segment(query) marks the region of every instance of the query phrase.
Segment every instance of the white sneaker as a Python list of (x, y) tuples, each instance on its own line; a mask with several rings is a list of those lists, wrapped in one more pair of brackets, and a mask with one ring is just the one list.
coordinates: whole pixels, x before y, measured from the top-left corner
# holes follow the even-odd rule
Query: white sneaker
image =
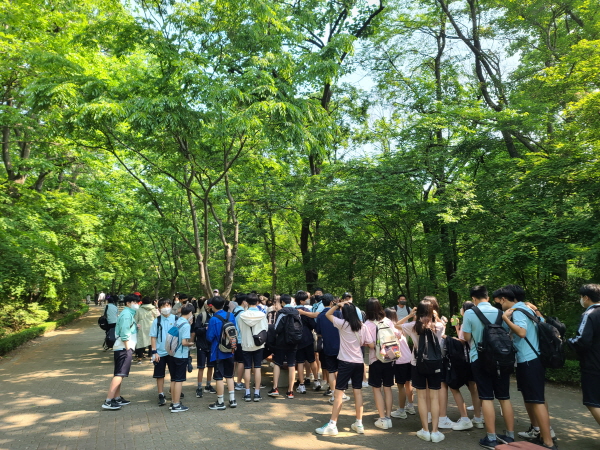
[(474, 425), (468, 417), (462, 417), (452, 426), (452, 430), (457, 431), (467, 430), (472, 429)]
[(527, 431), (518, 433), (518, 436), (524, 439), (532, 440), (538, 438), (536, 437), (540, 436), (540, 431), (536, 430), (531, 426), (530, 427)]
[(416, 433), (417, 437), (425, 441), (431, 441), (431, 434), (429, 431), (425, 431), (423, 428)]
[(474, 410), (474, 406), (470, 405), (472, 406), (468, 406), (466, 409), (469, 411), (473, 411)]
[(318, 434), (328, 436), (334, 436), (338, 434), (338, 431), (337, 426), (328, 423), (317, 429), (314, 431)]
[(299, 384), (297, 389), (296, 391), (301, 394), (306, 394), (306, 388), (304, 384)]
[(313, 389), (316, 391), (322, 390), (321, 389), (321, 382), (319, 380), (315, 380), (317, 381), (314, 381), (314, 385)]
[(442, 434), (442, 433), (438, 431), (436, 432), (431, 433), (430, 438), (431, 436), (431, 442), (437, 443), (443, 441), (445, 438), (444, 434)]
[(473, 419), (471, 421), (474, 427), (479, 429), (483, 429), (484, 427), (484, 419), (481, 417), (473, 417)]
[(329, 403), (333, 404), (335, 399), (333, 395), (332, 395), (330, 399), (329, 398)]
[(407, 405), (405, 409), (406, 412), (411, 415), (415, 415), (416, 413), (414, 406), (415, 405)]
[(398, 408), (397, 410), (391, 412), (391, 417), (403, 419), (407, 419), (407, 413), (405, 409)]
[(350, 400), (350, 397), (348, 396), (344, 393), (342, 399), (345, 402)]
[(553, 429), (551, 428), (553, 427), (550, 427), (551, 437), (553, 439), (557, 438), (556, 437), (556, 435)]
[(389, 428), (387, 420), (384, 418), (379, 418), (375, 421), (374, 425), (378, 428), (386, 430)]
[(368, 382), (364, 381), (362, 383), (362, 387), (364, 388), (368, 388), (369, 386)]
[(388, 429), (390, 429), (394, 426), (393, 425), (391, 418), (387, 417), (386, 416), (386, 420), (388, 425)]
[(447, 417), (440, 417), (438, 421), (438, 428), (447, 429), (452, 429), (453, 427), (456, 423), (452, 421), (446, 416)]
[(364, 434), (364, 427), (361, 423), (360, 425), (355, 422), (351, 425), (351, 429), (359, 434)]

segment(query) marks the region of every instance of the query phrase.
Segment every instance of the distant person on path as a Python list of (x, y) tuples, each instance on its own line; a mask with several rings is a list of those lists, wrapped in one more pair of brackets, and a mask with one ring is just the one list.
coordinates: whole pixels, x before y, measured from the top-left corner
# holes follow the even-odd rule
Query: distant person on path
[(134, 317), (136, 312), (139, 307), (136, 296), (129, 295), (125, 297), (125, 307), (118, 318), (115, 330), (115, 334), (117, 339), (113, 347), (114, 353), (114, 376), (111, 382), (106, 399), (102, 406), (103, 409), (114, 410), (120, 409), (123, 406), (131, 403), (121, 396), (121, 385), (124, 377), (128, 377), (137, 340), (137, 325)]
[(102, 306), (106, 297), (105, 293), (102, 290), (98, 295), (98, 303), (101, 307)]
[[(107, 300), (106, 314), (108, 325), (109, 323), (109, 329), (115, 327), (117, 322), (118, 316), (118, 308), (116, 304), (116, 297), (109, 297)], [(138, 301), (135, 299), (136, 303)]]
[(600, 385), (597, 381), (598, 374), (600, 373), (600, 285), (596, 284), (587, 284), (582, 286), (579, 290), (581, 307), (585, 308), (576, 336), (568, 340), (568, 344), (577, 352), (580, 358), (581, 378), (581, 382), (583, 394), (583, 403), (589, 410), (600, 426)]
[(398, 320), (402, 319), (410, 314), (410, 309), (408, 305), (407, 304), (407, 299), (405, 295), (401, 294), (397, 299), (398, 304), (396, 305), (395, 309)]

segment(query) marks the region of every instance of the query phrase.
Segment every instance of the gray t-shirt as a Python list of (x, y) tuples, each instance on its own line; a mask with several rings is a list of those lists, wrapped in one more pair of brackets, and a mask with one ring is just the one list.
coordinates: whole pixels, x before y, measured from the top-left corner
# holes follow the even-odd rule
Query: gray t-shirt
[(401, 306), (397, 304), (395, 308), (396, 310), (398, 320), (400, 320), (409, 315), (410, 311), (410, 309), (408, 306), (408, 305)]

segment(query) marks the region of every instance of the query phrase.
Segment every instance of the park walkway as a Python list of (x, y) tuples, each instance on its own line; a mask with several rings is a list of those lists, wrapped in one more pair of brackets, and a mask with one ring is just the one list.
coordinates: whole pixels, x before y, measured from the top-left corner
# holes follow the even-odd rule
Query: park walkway
[[(352, 419), (353, 403), (345, 404), (338, 426), (341, 433), (336, 437), (316, 436), (314, 429), (328, 421), (331, 408), (321, 393), (309, 392), (292, 400), (267, 398), (259, 403), (243, 403), (241, 393), (237, 392), (238, 408), (224, 411), (209, 411), (206, 406), (215, 399), (208, 393), (201, 400), (194, 397), (195, 376), (184, 386), (185, 404), (191, 408), (187, 413), (173, 414), (165, 407), (156, 406), (156, 389), (152, 377), (152, 363), (132, 366), (130, 377), (124, 381), (123, 395), (133, 402), (119, 411), (107, 411), (100, 409), (113, 371), (112, 353), (101, 350), (103, 332), (96, 326), (100, 308), (92, 307), (89, 314), (67, 327), (27, 344), (0, 361), (0, 449), (20, 450), (25, 449), (199, 449), (395, 449), (407, 446), (414, 450), (433, 448), (459, 450), (480, 448), (476, 441), (484, 435), (483, 430), (456, 432), (445, 432), (446, 440), (438, 444), (426, 443), (416, 438), (415, 433), (420, 427), (417, 415), (404, 420), (394, 419), (394, 429), (383, 431), (372, 426), (376, 416), (370, 388), (365, 390), (365, 436), (357, 435), (349, 430)], [(581, 396), (578, 390), (549, 386), (547, 390), (554, 428), (559, 436), (560, 449), (585, 450), (600, 450), (600, 430), (581, 403)], [(528, 425), (520, 396), (514, 387), (513, 396), (517, 418), (517, 431), (526, 429)], [(456, 406), (450, 403), (449, 418), (458, 419)], [(270, 376), (266, 384), (270, 390)]]

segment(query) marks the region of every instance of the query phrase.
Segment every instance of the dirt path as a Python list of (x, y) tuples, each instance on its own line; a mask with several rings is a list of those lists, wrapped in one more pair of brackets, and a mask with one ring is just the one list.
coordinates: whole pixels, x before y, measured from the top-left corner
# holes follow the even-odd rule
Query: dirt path
[[(314, 429), (328, 421), (331, 407), (320, 393), (310, 392), (291, 400), (266, 398), (260, 403), (243, 403), (241, 393), (237, 392), (238, 408), (224, 411), (209, 411), (206, 407), (215, 397), (208, 394), (202, 399), (195, 398), (195, 373), (184, 386), (185, 404), (191, 408), (186, 414), (171, 414), (167, 408), (156, 406), (156, 389), (152, 377), (152, 364), (133, 365), (130, 377), (124, 381), (123, 394), (133, 403), (119, 411), (105, 411), (101, 409), (113, 368), (112, 353), (100, 350), (103, 334), (96, 324), (101, 309), (93, 306), (89, 314), (69, 326), (34, 341), (0, 360), (0, 395), (3, 400), (0, 409), (0, 449), (213, 449), (217, 448), (242, 449), (389, 449), (408, 446), (413, 450), (437, 448), (459, 450), (480, 448), (477, 440), (484, 435), (483, 430), (463, 432), (445, 431), (446, 439), (440, 444), (427, 443), (416, 438), (415, 433), (420, 427), (417, 415), (405, 420), (394, 419), (394, 429), (383, 431), (372, 426), (376, 416), (370, 388), (365, 390), (365, 436), (357, 435), (348, 429), (352, 421), (352, 401), (345, 405), (338, 424), (340, 434), (336, 437), (316, 436)], [(559, 437), (560, 449), (586, 450), (600, 450), (600, 430), (581, 403), (581, 394), (576, 390), (548, 385), (547, 392), (550, 403), (553, 426)], [(520, 396), (513, 385), (513, 396), (517, 421), (517, 431), (526, 429), (528, 424)], [(458, 417), (457, 408), (450, 402), (449, 417), (455, 421)], [(267, 391), (270, 387), (270, 370), (267, 375)], [(502, 431), (503, 425), (500, 419), (497, 426)]]

